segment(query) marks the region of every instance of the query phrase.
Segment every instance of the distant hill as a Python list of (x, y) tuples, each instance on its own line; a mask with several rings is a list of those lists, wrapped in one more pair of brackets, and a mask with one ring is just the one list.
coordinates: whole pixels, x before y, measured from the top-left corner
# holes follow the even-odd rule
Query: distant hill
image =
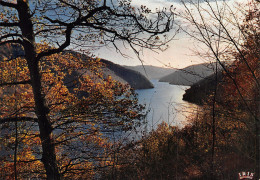
[[(123, 83), (128, 83), (132, 88), (137, 89), (144, 89), (153, 88), (153, 84), (144, 76), (138, 72), (131, 70), (119, 65), (113, 63), (107, 60), (103, 59), (101, 61), (104, 65), (103, 69), (104, 73), (105, 76), (109, 75), (116, 80), (117, 80)], [(6, 44), (8, 45), (4, 45), (0, 46), (0, 60), (7, 59), (11, 59), (20, 56), (24, 56), (24, 54), (23, 50), (20, 45), (14, 44)], [(74, 79), (78, 79), (78, 76), (83, 73), (82, 72), (78, 72), (76, 71), (71, 74), (73, 75), (67, 75), (65, 79), (65, 83), (68, 84), (69, 89), (72, 90), (73, 86), (70, 82)], [(80, 56), (83, 60), (88, 61), (89, 57), (85, 55), (78, 52), (72, 51), (65, 51), (62, 53), (71, 53), (75, 55), (80, 54)]]
[[(207, 97), (214, 92), (216, 85), (216, 78), (215, 74), (213, 74), (203, 79), (192, 85), (191, 86), (189, 89), (185, 90), (185, 94), (183, 96), (183, 100), (190, 102), (195, 104), (202, 105), (205, 100), (206, 102)], [(217, 81), (218, 79), (218, 84), (221, 83), (223, 84), (222, 80), (223, 78), (223, 74), (221, 70), (219, 73), (218, 71)], [(220, 95), (218, 92), (218, 96)], [(217, 96), (216, 98), (218, 98)]]
[(145, 66), (140, 65), (138, 66), (123, 66), (127, 68), (127, 69), (131, 69), (140, 73), (144, 76), (149, 79), (159, 79), (176, 71), (176, 69), (170, 68), (156, 67), (158, 66), (144, 65)]
[[(180, 69), (176, 71), (175, 72), (163, 77), (158, 81), (162, 82), (168, 82), (171, 84), (177, 85), (181, 85), (190, 86), (197, 82), (214, 73), (215, 69), (215, 63), (201, 63), (203, 64), (192, 65), (182, 69)], [(220, 66), (219, 69), (221, 69)]]
[(10, 59), (22, 56), (24, 56), (24, 53), (20, 45), (16, 44), (7, 44), (5, 45), (1, 45), (0, 48), (0, 61), (6, 59)]
[[(118, 77), (129, 83), (132, 88), (137, 89), (147, 89), (155, 87), (153, 85), (145, 76), (138, 72), (134, 70), (126, 68), (117, 64), (115, 64), (107, 60), (102, 59), (101, 62), (103, 62), (110, 71), (111, 74), (111, 70), (116, 76), (117, 80), (120, 80)], [(105, 73), (109, 73), (109, 71), (105, 70)], [(112, 76), (113, 78), (113, 75)]]

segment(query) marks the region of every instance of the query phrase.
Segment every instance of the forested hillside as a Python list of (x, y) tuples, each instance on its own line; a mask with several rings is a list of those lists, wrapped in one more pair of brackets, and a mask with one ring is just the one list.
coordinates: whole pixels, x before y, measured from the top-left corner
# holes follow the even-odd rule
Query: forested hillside
[(143, 75), (149, 79), (159, 79), (176, 71), (176, 69), (172, 68), (161, 67), (155, 66), (145, 65), (141, 66), (142, 65), (138, 66), (125, 66), (126, 68), (131, 69), (135, 71), (139, 72)]
[[(96, 179), (105, 180), (170, 180), (174, 179), (205, 180), (260, 179), (260, 22), (260, 4), (258, 0), (238, 1), (196, 0), (174, 1), (162, 0), (144, 5), (137, 4), (144, 1), (118, 0), (43, 0), (39, 1), (19, 0), (0, 0), (0, 180), (35, 179), (59, 180), (63, 179), (88, 180)], [(176, 103), (166, 95), (167, 105), (162, 107), (168, 111), (168, 123), (156, 124), (157, 120), (152, 118), (150, 123), (155, 123), (157, 128), (148, 130), (147, 114), (153, 111), (138, 102), (138, 97), (133, 88), (152, 88), (151, 83), (140, 73), (127, 69), (108, 61), (97, 58), (92, 53), (103, 47), (113, 50), (125, 57), (133, 52), (140, 61), (147, 52), (146, 48), (156, 53), (163, 52), (169, 53), (169, 44), (178, 38), (186, 40), (184, 42), (196, 45), (193, 52), (187, 56), (198, 56), (208, 63), (185, 68), (165, 77), (168, 83), (192, 86), (186, 92), (185, 99), (198, 105), (184, 107), (183, 103)], [(151, 76), (156, 78), (169, 71), (148, 66), (151, 70)], [(182, 113), (186, 121), (184, 126), (178, 126), (177, 113)], [(177, 109), (174, 105), (180, 105), (180, 110), (170, 115), (171, 109)], [(151, 89), (151, 97), (159, 92)], [(186, 44), (181, 42), (174, 47)], [(138, 140), (133, 137), (138, 133)], [(171, 120), (177, 123), (170, 124)]]
[[(223, 81), (223, 75), (223, 71), (219, 71), (217, 75), (215, 74), (213, 74), (191, 85), (191, 87), (186, 90), (185, 89), (185, 93), (183, 96), (183, 100), (200, 105), (201, 105), (207, 101), (208, 100), (207, 97), (215, 91), (215, 87), (216, 83), (219, 84)], [(218, 96), (221, 96), (221, 93), (218, 93), (217, 96), (218, 100), (220, 97)]]
[[(146, 89), (153, 88), (153, 84), (147, 79), (145, 75), (141, 74), (141, 73), (131, 69), (126, 68), (122, 66), (118, 65), (106, 60), (103, 59), (100, 61), (106, 65), (104, 66), (114, 72), (115, 75), (121, 78), (127, 82), (132, 88), (137, 89)], [(109, 73), (108, 74), (109, 76)]]
[[(163, 82), (169, 82), (170, 84), (179, 85), (190, 86), (203, 79), (206, 78), (214, 73), (216, 68), (214, 67), (216, 66), (215, 63), (201, 63), (203, 64), (192, 65), (182, 69), (176, 70), (176, 72), (174, 72), (163, 77), (158, 81)], [(220, 68), (222, 67), (218, 66), (219, 69), (222, 69)]]
[[(259, 179), (260, 157), (260, 127), (259, 123), (260, 103), (260, 63), (259, 59), (260, 55), (259, 46), (259, 2), (252, 1), (248, 4), (238, 7), (237, 12), (244, 12), (242, 20), (227, 23), (243, 34), (243, 41), (236, 41), (237, 37), (230, 31), (224, 29), (224, 35), (222, 30), (226, 27), (226, 21), (219, 17), (227, 17), (220, 13), (216, 15), (217, 11), (213, 11), (214, 7), (209, 3), (206, 5), (212, 10), (205, 12), (211, 14), (214, 18), (208, 21), (198, 21), (193, 14), (194, 10), (201, 12), (200, 6), (194, 4), (190, 6), (185, 6), (187, 14), (187, 20), (195, 26), (190, 33), (196, 29), (197, 34), (193, 34), (194, 38), (198, 38), (207, 45), (216, 61), (222, 68), (220, 71), (216, 71), (206, 79), (200, 81), (191, 86), (187, 91), (185, 97), (188, 100), (200, 104), (194, 113), (190, 118), (190, 124), (181, 129), (164, 123), (158, 126), (157, 130), (153, 131), (138, 142), (132, 144), (122, 150), (122, 153), (118, 153), (118, 165), (117, 172), (113, 177), (111, 172), (104, 175), (108, 180), (114, 177), (121, 179), (134, 179), (131, 177), (137, 177), (141, 179), (221, 179), (225, 180), (234, 179)], [(219, 39), (230, 41), (226, 44), (225, 55), (219, 53)], [(213, 23), (218, 23), (220, 28), (215, 31), (207, 26)], [(225, 60), (232, 62), (228, 67), (221, 63)], [(245, 6), (249, 11), (244, 11)], [(211, 32), (215, 35), (208, 36)], [(201, 15), (201, 19), (206, 17)]]
[[(23, 54), (13, 54), (8, 50), (0, 60), (0, 148), (1, 152), (0, 161), (0, 179), (46, 179), (50, 180), (71, 179), (92, 179), (100, 177), (100, 172), (107, 167), (111, 167), (112, 151), (115, 145), (105, 134), (111, 134), (110, 138), (117, 132), (122, 132), (130, 130), (140, 125), (144, 115), (143, 106), (139, 105), (135, 93), (128, 85), (113, 80), (111, 76), (104, 76), (102, 71), (103, 65), (99, 58), (93, 58), (93, 51), (103, 47), (111, 47), (118, 52), (131, 49), (136, 55), (145, 48), (152, 50), (161, 50), (167, 45), (167, 41), (174, 36), (169, 34), (173, 24), (173, 12), (164, 9), (153, 12), (143, 6), (134, 8), (129, 1), (99, 1), (71, 0), (34, 1), (24, 0), (10, 1), (0, 0), (0, 45), (17, 44), (23, 49)], [(157, 14), (161, 17), (157, 19), (150, 18), (150, 14)], [(89, 57), (85, 60), (82, 51)], [(81, 53), (72, 53), (76, 50)]]
[[(124, 67), (113, 63), (107, 60), (102, 59), (100, 62), (102, 62), (101, 67), (103, 70), (103, 75), (106, 77), (110, 76), (115, 80), (122, 82), (120, 83), (129, 84), (132, 88), (137, 89), (146, 89), (153, 88), (153, 86), (151, 82), (144, 76), (138, 72), (133, 70), (128, 69)], [(3, 61), (4, 58), (9, 59), (14, 59), (18, 57), (24, 56), (24, 50), (17, 44), (6, 44), (8, 45), (0, 46), (0, 57)], [(89, 73), (87, 70), (83, 71), (79, 69), (79, 70), (74, 69), (73, 73), (71, 75), (67, 74), (65, 78), (65, 84), (69, 83), (70, 88), (74, 89), (72, 82), (76, 80), (85, 73)], [(82, 60), (87, 62), (91, 58), (86, 55), (73, 51), (64, 51), (63, 54), (72, 54), (75, 56), (79, 56)]]

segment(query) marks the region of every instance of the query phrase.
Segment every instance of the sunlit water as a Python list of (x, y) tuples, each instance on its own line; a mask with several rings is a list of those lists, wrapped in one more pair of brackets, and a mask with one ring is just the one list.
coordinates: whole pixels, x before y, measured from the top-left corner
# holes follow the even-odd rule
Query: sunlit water
[(177, 126), (181, 128), (188, 124), (190, 118), (196, 110), (196, 106), (195, 105), (182, 100), (183, 95), (188, 86), (171, 85), (168, 83), (162, 82), (158, 82), (158, 80), (152, 80), (154, 87), (153, 89), (149, 89), (135, 90), (138, 94), (138, 99), (140, 104), (146, 104), (146, 109), (148, 113), (145, 120), (146, 122), (144, 125), (138, 128), (134, 131), (129, 132), (126, 134), (124, 134), (124, 139), (127, 135), (129, 138), (138, 139), (146, 133), (148, 133), (153, 130), (155, 130), (160, 123), (165, 122), (170, 125)]
[(182, 127), (187, 123), (187, 118), (192, 112), (194, 105), (182, 100), (183, 95), (188, 86), (171, 85), (168, 83), (162, 82), (158, 82), (158, 80), (152, 80), (154, 87), (153, 89), (137, 90), (139, 102), (141, 104), (146, 104), (146, 109), (150, 111), (147, 116), (147, 125), (148, 130), (156, 128), (158, 124), (162, 123), (163, 121), (171, 125)]

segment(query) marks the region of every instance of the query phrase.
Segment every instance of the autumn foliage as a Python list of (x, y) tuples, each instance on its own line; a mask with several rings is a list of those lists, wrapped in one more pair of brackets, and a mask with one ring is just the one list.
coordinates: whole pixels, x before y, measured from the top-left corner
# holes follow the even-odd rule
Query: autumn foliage
[[(117, 169), (110, 169), (105, 177), (121, 179), (237, 179), (239, 171), (253, 172), (256, 179), (259, 175), (259, 109), (259, 95), (260, 91), (259, 86), (260, 79), (259, 48), (259, 2), (251, 1), (245, 6), (249, 9), (244, 16), (244, 21), (239, 24), (235, 24), (241, 34), (243, 41), (239, 42), (234, 39), (229, 40), (229, 44), (232, 48), (226, 50), (226, 55), (219, 53), (218, 60), (223, 57), (232, 59), (232, 63), (224, 66), (222, 70), (215, 73), (211, 78), (212, 82), (204, 86), (213, 86), (207, 92), (207, 96), (203, 97), (202, 103), (197, 109), (197, 113), (191, 117), (190, 124), (181, 129), (177, 127), (173, 127), (164, 123), (158, 126), (157, 130), (153, 131), (138, 142), (132, 144), (133, 148), (128, 148), (122, 149), (122, 154), (118, 153), (117, 156), (123, 162), (118, 161)], [(204, 32), (204, 24), (198, 27)], [(240, 7), (239, 12), (244, 12), (244, 8)], [(207, 33), (212, 33), (210, 28)], [(215, 38), (212, 36), (209, 42)], [(113, 174), (116, 170), (117, 174)]]
[[(102, 72), (103, 64), (97, 59), (89, 58), (88, 56), (73, 52), (64, 52), (43, 58), (40, 63), (42, 77), (43, 93), (45, 96), (47, 105), (50, 110), (49, 114), (53, 128), (53, 137), (55, 140), (57, 159), (61, 173), (65, 178), (82, 179), (80, 178), (89, 179), (95, 174), (94, 169), (102, 165), (94, 161), (101, 161), (106, 157), (105, 153), (110, 146), (107, 136), (102, 135), (102, 131), (108, 133), (114, 131), (127, 131), (139, 123), (138, 119), (142, 117), (141, 111), (144, 109), (139, 105), (133, 91), (128, 85), (117, 82), (109, 76), (105, 77)], [(41, 160), (41, 143), (37, 126), (37, 119), (34, 110), (34, 105), (33, 92), (29, 83), (28, 68), (25, 60), (20, 57), (11, 59), (7, 56), (1, 58), (0, 64), (1, 68), (1, 99), (0, 104), (1, 112), (0, 116), (1, 124), (1, 178), (8, 179), (13, 179), (15, 170), (19, 178), (45, 178), (44, 169)], [(37, 51), (42, 51), (50, 47), (39, 43)], [(5, 48), (11, 51), (17, 45), (10, 45)], [(17, 85), (13, 82), (25, 82)], [(16, 166), (14, 169), (14, 161), (16, 161)]]

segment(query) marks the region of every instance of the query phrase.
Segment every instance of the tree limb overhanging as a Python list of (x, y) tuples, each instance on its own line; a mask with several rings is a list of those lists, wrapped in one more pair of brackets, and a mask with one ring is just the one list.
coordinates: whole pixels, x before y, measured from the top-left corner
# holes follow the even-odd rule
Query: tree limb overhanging
[[(70, 45), (71, 41), (72, 33), (73, 30), (78, 28), (82, 29), (83, 28), (93, 28), (93, 30), (98, 30), (106, 33), (110, 33), (119, 39), (126, 40), (130, 44), (136, 39), (130, 37), (136, 33), (146, 32), (152, 36), (163, 34), (169, 32), (171, 28), (171, 24), (173, 20), (173, 13), (165, 16), (167, 19), (162, 30), (159, 30), (159, 25), (153, 27), (152, 24), (148, 26), (148, 28), (142, 25), (134, 14), (123, 14), (117, 13), (109, 7), (104, 5), (93, 9), (89, 11), (87, 15), (83, 16), (80, 9), (73, 5), (66, 2), (60, 1), (71, 7), (78, 12), (78, 16), (75, 21), (69, 23), (63, 21), (59, 19), (53, 19), (45, 15), (44, 18), (55, 25), (56, 24), (61, 27), (65, 27), (65, 40), (59, 47), (55, 49), (51, 49), (41, 53), (37, 57), (38, 60), (45, 56), (48, 56), (52, 54), (60, 52)], [(90, 23), (91, 19), (95, 18), (96, 14), (101, 13), (106, 13), (109, 12), (108, 16), (114, 16), (117, 18), (123, 18), (125, 19), (130, 18), (126, 21), (131, 21), (131, 24), (136, 26), (139, 30), (136, 32), (130, 32), (127, 36), (123, 35), (123, 32), (118, 31), (115, 29), (106, 27), (107, 24), (98, 22), (98, 20)], [(142, 41), (144, 42), (136, 45), (146, 44), (148, 42)], [(118, 21), (124, 21), (119, 19)], [(109, 20), (109, 18), (106, 19)]]
[(0, 118), (0, 124), (6, 123), (17, 122), (28, 122), (26, 121), (31, 122), (38, 122), (38, 119), (37, 118), (27, 117), (11, 117), (13, 118), (9, 117), (11, 118)]
[(15, 4), (3, 1), (4, 0), (1, 0), (0, 3), (0, 5), (9, 7), (13, 8), (17, 8), (17, 4)]
[(32, 82), (28, 80), (24, 81), (16, 82), (7, 82), (3, 83), (3, 82), (0, 83), (0, 87), (7, 86), (11, 86), (25, 84), (29, 84)]
[[(133, 92), (128, 86), (114, 81), (110, 77), (106, 77), (100, 72), (102, 68), (98, 60), (88, 57), (83, 58), (79, 53), (63, 52), (68, 48), (75, 50), (73, 46), (88, 47), (102, 46), (112, 44), (118, 51), (122, 52), (116, 42), (121, 41), (129, 46), (138, 55), (142, 48), (156, 49), (160, 50), (169, 40), (165, 34), (172, 29), (173, 13), (164, 9), (159, 12), (153, 13), (145, 7), (137, 8), (132, 7), (127, 0), (116, 3), (105, 1), (89, 1), (47, 0), (39, 1), (17, 0), (16, 3), (0, 0), (0, 44), (8, 54), (3, 56), (12, 58), (8, 60), (3, 59), (0, 63), (1, 67), (0, 74), (1, 81), (0, 86), (0, 125), (8, 130), (15, 123), (16, 133), (8, 132), (9, 139), (5, 143), (12, 161), (7, 160), (9, 164), (1, 167), (0, 178), (34, 178), (34, 173), (39, 178), (57, 180), (64, 178), (73, 179), (92, 179), (93, 173), (88, 171), (95, 169), (94, 158), (100, 158), (101, 152), (105, 153), (104, 148), (110, 147), (99, 132), (114, 132), (116, 127), (121, 131), (137, 125), (142, 117), (143, 106), (139, 105)], [(14, 52), (12, 48), (13, 43), (21, 45), (22, 56)], [(87, 73), (81, 76), (75, 76), (73, 80), (69, 79), (76, 70), (81, 75), (83, 69), (88, 69)], [(15, 156), (13, 156), (12, 138), (15, 133)], [(66, 78), (76, 87), (66, 87)], [(15, 166), (12, 171), (7, 173), (4, 169), (10, 166)], [(81, 100), (80, 93), (85, 94)], [(16, 111), (24, 107), (23, 111)], [(1, 162), (6, 159), (0, 157)]]

